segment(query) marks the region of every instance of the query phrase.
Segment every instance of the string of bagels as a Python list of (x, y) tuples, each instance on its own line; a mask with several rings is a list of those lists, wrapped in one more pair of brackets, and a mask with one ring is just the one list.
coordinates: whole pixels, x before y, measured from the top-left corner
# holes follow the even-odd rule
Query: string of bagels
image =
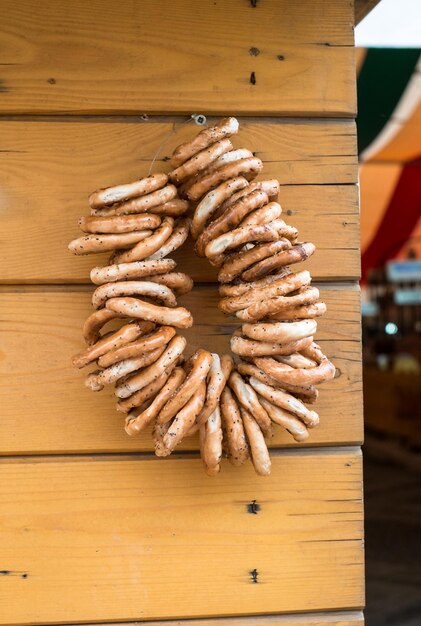
[[(319, 395), (316, 386), (335, 377), (335, 368), (314, 340), (318, 318), (327, 311), (307, 270), (294, 271), (294, 265), (308, 259), (316, 249), (312, 243), (298, 241), (298, 230), (284, 222), (278, 198), (280, 187), (278, 180), (257, 180), (264, 163), (247, 148), (234, 148), (231, 139), (240, 130), (237, 119), (230, 117), (200, 131), (190, 142), (179, 145), (172, 154), (170, 173), (155, 173), (137, 181), (96, 191), (89, 196), (90, 215), (79, 218), (79, 227), (85, 234), (68, 245), (75, 255), (111, 252), (108, 265), (91, 269), (90, 278), (96, 287), (92, 296), (93, 311), (82, 326), (86, 348), (72, 359), (78, 369), (95, 363), (95, 370), (86, 375), (86, 387), (97, 392), (114, 384), (117, 410), (125, 415), (125, 430), (131, 437), (150, 427), (157, 457), (169, 456), (184, 438), (199, 434), (201, 456), (207, 475), (219, 473), (223, 455), (238, 467), (250, 459), (258, 475), (269, 475), (271, 464), (268, 446), (275, 425), (285, 429), (297, 443), (305, 441), (320, 419), (311, 407)], [(194, 288), (192, 278), (178, 270), (171, 254), (185, 243), (190, 233), (197, 253), (218, 269), (220, 311), (241, 321), (241, 327), (232, 334), (230, 343), (232, 354), (219, 355), (201, 348), (186, 359), (187, 339), (179, 332), (194, 325), (190, 311), (178, 304), (178, 299)], [(121, 327), (104, 333), (104, 327), (117, 319)]]

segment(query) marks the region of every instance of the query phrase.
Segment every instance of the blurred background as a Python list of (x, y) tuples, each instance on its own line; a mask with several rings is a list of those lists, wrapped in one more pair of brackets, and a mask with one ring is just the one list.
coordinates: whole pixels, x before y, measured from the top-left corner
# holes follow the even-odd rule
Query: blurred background
[(361, 218), (363, 367), (365, 423), (365, 478), (367, 599), (366, 626), (420, 626), (421, 620), (421, 256), (421, 0), (382, 0), (356, 28), (358, 87), (358, 115), (357, 122), (360, 169)]

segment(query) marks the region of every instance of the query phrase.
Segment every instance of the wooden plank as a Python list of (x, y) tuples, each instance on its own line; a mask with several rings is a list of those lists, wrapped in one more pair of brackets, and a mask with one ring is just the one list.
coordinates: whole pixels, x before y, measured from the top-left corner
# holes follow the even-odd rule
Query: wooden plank
[[(253, 4), (242, 0), (203, 1), (199, 9), (184, 0), (164, 0), (147, 3), (136, 0), (125, 0), (117, 4), (111, 0), (94, 0), (90, 2), (41, 0), (35, 6), (31, 0), (4, 0), (0, 49), (1, 79), (0, 110), (5, 113), (122, 113), (199, 112), (208, 113), (236, 112), (278, 115), (354, 116), (356, 111), (353, 40), (353, 4), (347, 0), (303, 0), (298, 3), (281, 0)], [(255, 85), (251, 81), (251, 72), (255, 72)]]
[[(180, 132), (171, 137), (173, 122), (133, 123), (126, 121), (102, 121), (84, 122), (1, 122), (0, 129), (0, 227), (9, 235), (3, 239), (3, 262), (1, 282), (67, 282), (86, 281), (91, 265), (105, 262), (106, 257), (74, 258), (67, 250), (68, 241), (78, 235), (77, 218), (87, 211), (86, 197), (93, 189), (134, 179), (147, 173), (154, 154), (164, 138), (170, 136), (155, 170), (169, 167), (164, 161), (178, 142), (192, 136), (198, 128), (190, 125), (180, 128)], [(239, 136), (235, 141), (237, 146), (250, 146), (265, 162), (264, 176), (277, 176), (284, 186), (280, 197), (287, 220), (298, 227), (304, 239), (312, 239), (321, 250), (308, 264), (317, 278), (356, 278), (359, 274), (358, 194), (356, 186), (341, 184), (356, 182), (355, 127), (353, 122), (318, 122), (258, 123), (246, 120)], [(215, 280), (215, 273), (206, 260), (193, 259), (192, 243), (188, 242), (179, 256), (181, 264), (192, 269), (194, 279), (204, 281)]]
[(359, 24), (377, 5), (381, 0), (354, 0), (355, 25)]
[[(0, 577), (4, 591), (0, 603), (3, 624), (46, 624), (65, 621), (134, 620), (312, 611), (361, 607), (363, 600), (363, 570), (361, 478), (361, 453), (353, 449), (329, 452), (285, 453), (274, 457), (272, 475), (263, 480), (255, 475), (250, 465), (237, 469), (224, 462), (221, 474), (211, 480), (202, 472), (200, 459), (172, 459), (162, 462), (139, 458), (79, 457), (3, 462), (1, 494), (1, 559), (10, 574)], [(254, 500), (261, 506), (258, 515), (249, 515), (247, 504)]]
[[(188, 620), (142, 621), (142, 626), (323, 626), (327, 625), (334, 626), (364, 626), (363, 616), (361, 611), (343, 611), (341, 612), (311, 613), (287, 615), (254, 616), (225, 618), (217, 618)], [(123, 622), (127, 626), (139, 626), (139, 622), (133, 623)], [(98, 624), (96, 626), (111, 626), (110, 622)], [(86, 624), (78, 626), (89, 626)]]
[[(90, 311), (90, 288), (63, 288), (59, 290), (22, 287), (0, 293), (0, 308), (2, 312), (2, 347), (0, 401), (2, 416), (0, 423), (1, 452), (5, 454), (90, 452), (99, 451), (152, 450), (149, 432), (137, 438), (128, 437), (123, 429), (123, 416), (115, 411), (115, 400), (111, 388), (97, 394), (87, 390), (82, 382), (87, 372), (73, 369), (69, 358), (82, 348), (81, 326)], [(309, 445), (357, 443), (362, 441), (362, 421), (359, 294), (356, 290), (322, 286), (322, 296), (328, 305), (328, 315), (320, 320), (318, 338), (338, 369), (338, 378), (322, 386), (317, 408), (321, 416), (321, 425), (312, 431)], [(222, 353), (229, 348), (229, 337), (235, 327), (232, 318), (224, 316), (217, 309), (216, 287), (202, 287), (179, 301), (191, 310), (196, 320), (194, 328), (185, 333), (191, 349), (201, 346)], [(287, 434), (279, 429), (271, 442), (272, 447), (296, 445)], [(185, 440), (180, 449), (197, 449), (197, 438)]]

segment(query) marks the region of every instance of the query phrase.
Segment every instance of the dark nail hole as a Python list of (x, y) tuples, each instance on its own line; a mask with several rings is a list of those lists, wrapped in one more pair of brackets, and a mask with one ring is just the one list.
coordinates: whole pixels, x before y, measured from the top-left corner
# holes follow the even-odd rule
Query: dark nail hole
[(256, 77), (255, 72), (251, 72), (250, 77), (250, 82), (253, 86), (254, 85), (256, 84)]
[(48, 83), (54, 85), (52, 84), (56, 84), (56, 80), (53, 78), (49, 78), (47, 81)]
[(255, 47), (251, 47), (249, 50), (249, 54), (254, 57), (258, 56), (260, 54), (260, 50), (259, 49)]
[(251, 582), (254, 583), (258, 583), (258, 573), (257, 569), (254, 569), (249, 572), (251, 577)]
[(277, 60), (281, 61), (285, 60), (285, 59), (284, 55), (279, 54), (278, 56), (277, 54)]
[(257, 500), (254, 500), (247, 504), (247, 511), (248, 513), (256, 515), (261, 509), (260, 505), (255, 501)]
[(253, 8), (256, 8), (257, 4), (257, 1), (259, 0), (250, 0), (250, 3)]
[(25, 573), (23, 575), (22, 573), (22, 578), (25, 579), (29, 576), (27, 575), (29, 574)]

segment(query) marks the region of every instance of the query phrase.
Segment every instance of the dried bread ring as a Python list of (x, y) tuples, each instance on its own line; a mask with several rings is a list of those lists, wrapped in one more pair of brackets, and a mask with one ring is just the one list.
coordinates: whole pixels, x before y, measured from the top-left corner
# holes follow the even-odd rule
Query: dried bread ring
[(148, 208), (148, 211), (153, 214), (174, 217), (179, 217), (183, 215), (188, 211), (190, 207), (190, 203), (186, 200), (179, 198), (174, 197), (174, 199), (165, 202), (156, 206)]
[[(242, 361), (237, 366), (238, 372), (244, 376), (253, 376), (269, 386), (278, 388), (279, 384), (276, 380), (271, 377), (260, 367), (255, 364)], [(298, 387), (283, 384), (282, 387), (283, 390), (293, 394), (296, 397), (304, 402), (312, 404), (317, 401), (318, 395), (318, 391), (315, 387), (311, 385), (304, 387)]]
[(235, 161), (231, 163), (227, 163), (216, 170), (199, 178), (186, 192), (187, 197), (191, 200), (196, 201), (203, 197), (211, 189), (223, 182), (231, 178), (242, 176), (249, 180), (251, 180), (257, 176), (262, 169), (263, 165), (260, 159), (256, 157), (249, 157)]
[(109, 351), (98, 359), (98, 364), (102, 367), (107, 368), (118, 362), (137, 357), (143, 353), (146, 353), (166, 345), (171, 339), (175, 336), (176, 332), (174, 328), (170, 326), (160, 326), (151, 333), (115, 349)]
[(297, 416), (309, 428), (313, 428), (319, 424), (319, 415), (314, 411), (310, 411), (301, 400), (281, 389), (268, 385), (254, 376), (250, 376), (250, 384), (258, 395), (282, 409)]
[(265, 439), (259, 425), (251, 413), (242, 406), (240, 406), (240, 411), (249, 446), (251, 459), (256, 473), (263, 476), (269, 475), (271, 470), (271, 461)]
[(235, 117), (229, 117), (222, 120), (215, 125), (202, 131), (191, 141), (177, 146), (173, 152), (171, 159), (171, 164), (175, 169), (187, 161), (193, 156), (204, 149), (222, 139), (229, 137), (238, 132), (239, 124)]
[(170, 424), (159, 425), (157, 422), (155, 422), (152, 431), (152, 438), (154, 442), (155, 446), (155, 455), (159, 457), (165, 457), (169, 455), (170, 451), (166, 449), (163, 443), (163, 439), (165, 435), (168, 430)]
[(83, 336), (87, 345), (92, 345), (100, 339), (100, 330), (106, 323), (117, 318), (126, 317), (111, 310), (102, 309), (94, 312), (85, 320), (83, 327)]
[(140, 281), (126, 281), (106, 283), (100, 286), (93, 292), (92, 299), (92, 304), (95, 309), (103, 307), (108, 299), (123, 296), (144, 296), (160, 300), (166, 307), (173, 307), (177, 306), (177, 301), (175, 295), (172, 290), (164, 285), (160, 285), (151, 281), (144, 280)]
[(193, 366), (183, 383), (168, 400), (159, 413), (157, 417), (158, 423), (162, 424), (171, 420), (190, 399), (204, 382), (206, 378), (212, 363), (212, 354), (205, 350), (198, 350), (195, 355)]
[(233, 371), (228, 379), (228, 383), (235, 395), (240, 405), (250, 411), (256, 420), (265, 437), (271, 438), (272, 434), (271, 422), (269, 417), (266, 412), (260, 404), (258, 400), (257, 395), (251, 386), (245, 382), (241, 376), (237, 371)]
[(153, 260), (158, 260), (162, 259), (180, 247), (185, 241), (189, 233), (191, 220), (188, 218), (182, 218), (175, 226), (171, 234), (162, 246), (154, 253), (149, 256), (148, 259)]
[(164, 285), (168, 287), (175, 292), (176, 295), (182, 295), (186, 294), (192, 290), (193, 286), (193, 281), (187, 274), (180, 272), (169, 272), (169, 273), (158, 275), (153, 276), (149, 276), (148, 279), (159, 284)]
[(272, 241), (277, 241), (279, 237), (275, 222), (269, 224), (254, 226), (246, 226), (235, 229), (221, 235), (208, 243), (205, 249), (205, 254), (208, 259), (213, 260), (223, 254), (227, 251), (245, 244), (249, 242)]
[(259, 357), (254, 360), (257, 365), (263, 369), (262, 361), (264, 361), (265, 369), (271, 377), (278, 381), (281, 387), (285, 383), (296, 386), (317, 385), (334, 378), (335, 374), (335, 368), (331, 362), (325, 357), (316, 367), (309, 369), (296, 369), (281, 363), (269, 357)]
[(149, 424), (155, 420), (159, 412), (173, 392), (175, 391), (185, 378), (185, 371), (180, 367), (176, 367), (171, 374), (164, 385), (154, 398), (151, 404), (139, 414), (134, 415), (130, 412), (128, 416), (127, 415), (125, 429), (128, 435), (135, 435), (145, 429)]
[(163, 446), (171, 453), (175, 448), (188, 433), (194, 424), (198, 415), (202, 409), (205, 398), (206, 390), (206, 385), (204, 381), (202, 381), (185, 405), (179, 410), (170, 425), (168, 430), (163, 438)]
[(188, 178), (193, 176), (205, 170), (223, 154), (232, 150), (233, 146), (231, 142), (227, 137), (212, 144), (194, 155), (187, 161), (169, 173), (169, 179), (175, 184), (181, 184)]
[(192, 236), (195, 240), (203, 230), (206, 224), (212, 217), (214, 213), (223, 202), (237, 191), (244, 188), (248, 185), (248, 181), (243, 177), (238, 177), (228, 180), (222, 183), (207, 193), (197, 206), (192, 220), (191, 231)]
[(315, 250), (315, 246), (311, 243), (301, 243), (292, 246), (291, 248), (280, 252), (270, 257), (264, 259), (244, 272), (242, 276), (245, 280), (255, 280), (260, 278), (275, 270), (291, 264), (302, 262), (311, 256)]
[[(259, 244), (252, 247), (252, 248), (233, 253), (226, 258), (218, 273), (218, 282), (227, 283), (232, 281), (250, 266), (276, 253), (291, 247), (291, 243), (287, 238), (282, 238), (277, 241)], [(247, 285), (246, 282), (241, 285)], [(223, 295), (220, 288), (221, 295)]]
[(271, 403), (263, 398), (259, 398), (261, 403), (274, 423), (283, 427), (289, 432), (295, 441), (302, 442), (309, 438), (309, 434), (307, 428), (299, 419), (287, 411)]
[(264, 191), (270, 200), (271, 199), (278, 197), (280, 185), (278, 179), (269, 180), (250, 182), (244, 190), (240, 190), (229, 197), (218, 208), (215, 213), (215, 218), (219, 217), (230, 207), (241, 198), (245, 197), (254, 191)]
[(228, 209), (218, 218), (212, 221), (205, 230), (201, 233), (196, 242), (195, 249), (199, 256), (205, 256), (205, 250), (207, 245), (222, 234), (229, 232), (231, 228), (236, 228), (246, 215), (267, 203), (268, 196), (262, 191), (255, 191), (242, 198), (241, 198)]
[(173, 308), (161, 307), (138, 299), (127, 297), (121, 297), (111, 299), (106, 301), (106, 308), (128, 317), (154, 322), (158, 324), (165, 325), (174, 326), (178, 328), (188, 328), (192, 326), (193, 320), (191, 313), (186, 308), (182, 307)]
[(308, 305), (299, 306), (291, 309), (284, 310), (279, 313), (275, 313), (268, 316), (270, 320), (277, 321), (281, 321), (292, 320), (297, 321), (301, 319), (310, 319), (322, 316), (326, 313), (327, 309), (326, 304), (322, 302), (318, 302)]
[(130, 248), (132, 246), (152, 236), (153, 230), (143, 230), (139, 231), (119, 234), (90, 234), (74, 240), (69, 243), (68, 248), (74, 255), (85, 255)]
[(200, 426), (201, 442), (201, 455), (206, 469), (206, 473), (210, 476), (218, 474), (220, 470), (220, 463), (222, 456), (222, 442), (223, 436), (222, 429), (221, 416), (219, 406), (217, 406), (212, 414), (208, 418), (204, 425)]
[(153, 363), (160, 357), (166, 346), (162, 347), (143, 353), (139, 356), (128, 358), (115, 363), (109, 367), (100, 371), (95, 372), (95, 377), (91, 374), (87, 376), (85, 382), (86, 386), (94, 391), (102, 389), (106, 385), (114, 383), (134, 372)]
[(88, 233), (113, 233), (118, 234), (145, 230), (152, 230), (158, 227), (161, 223), (161, 219), (158, 215), (144, 214), (139, 215), (121, 215), (108, 217), (94, 216), (83, 216), (79, 219), (78, 224), (81, 230)]
[[(260, 289), (292, 273), (285, 267), (282, 271), (276, 274), (267, 276), (259, 280), (247, 283), (235, 281), (233, 284), (223, 284), (219, 285), (219, 292), (221, 296), (228, 297), (238, 297), (254, 289)], [(272, 244), (261, 244), (264, 245), (274, 245)]]
[(177, 195), (177, 188), (173, 185), (168, 185), (147, 195), (116, 205), (113, 209), (115, 215), (122, 215), (136, 213), (144, 213), (149, 211), (153, 213), (153, 209), (169, 202), (175, 199)]
[(143, 260), (155, 253), (167, 240), (170, 236), (173, 230), (174, 222), (173, 218), (169, 217), (165, 217), (160, 227), (157, 229), (149, 236), (126, 252), (116, 253), (113, 258), (113, 263), (117, 264)]
[(225, 436), (229, 461), (234, 465), (239, 466), (243, 464), (249, 456), (249, 451), (239, 407), (230, 389), (226, 385), (222, 392), (220, 405), (223, 431)]
[(290, 273), (285, 276), (276, 277), (262, 287), (258, 287), (255, 282), (253, 289), (249, 289), (239, 296), (227, 297), (221, 300), (218, 307), (224, 312), (231, 313), (247, 309), (257, 303), (259, 305), (269, 299), (280, 296), (284, 296), (301, 288), (307, 285), (311, 282), (311, 276), (309, 272), (305, 270), (294, 274)]
[(176, 266), (176, 262), (171, 259), (163, 259), (158, 261), (149, 260), (118, 264), (101, 267), (94, 267), (90, 273), (90, 278), (93, 283), (99, 285), (111, 282), (116, 282), (121, 280), (125, 280), (148, 277), (148, 281), (152, 279), (149, 277), (159, 274), (164, 274), (173, 270)]
[(147, 385), (155, 380), (168, 369), (171, 365), (177, 361), (178, 357), (182, 355), (186, 345), (186, 341), (184, 337), (176, 335), (169, 343), (160, 358), (152, 365), (144, 369), (139, 373), (133, 376), (116, 386), (115, 392), (117, 397), (122, 399), (127, 398), (136, 392), (142, 389)]
[(262, 341), (278, 342), (279, 343), (296, 341), (314, 335), (317, 329), (317, 321), (313, 320), (302, 320), (298, 322), (280, 322), (252, 324), (246, 323), (242, 325), (242, 331), (245, 336), (251, 339)]
[(144, 327), (136, 322), (133, 322), (125, 325), (118, 330), (101, 338), (94, 344), (87, 348), (85, 351), (74, 356), (72, 360), (73, 365), (78, 368), (82, 368), (94, 361), (107, 352), (113, 349), (126, 344), (138, 338), (143, 332)]
[(312, 428), (318, 425), (319, 421), (319, 415), (314, 411), (310, 410), (298, 399), (294, 396), (278, 388), (268, 385), (262, 381), (253, 376), (251, 376), (249, 380), (251, 385), (259, 396), (265, 399), (269, 402), (293, 414), (302, 420), (308, 428)]
[(125, 399), (121, 399), (116, 403), (116, 410), (128, 414), (131, 409), (139, 407), (143, 405), (156, 395), (164, 385), (172, 372), (176, 366), (176, 363), (174, 363), (155, 380)]
[(319, 300), (320, 295), (319, 290), (315, 287), (306, 287), (295, 295), (283, 296), (277, 296), (260, 302), (256, 302), (243, 311), (237, 311), (236, 316), (245, 321), (252, 321), (256, 322), (262, 319), (281, 312), (290, 310), (290, 307), (313, 304)]
[(197, 419), (197, 422), (199, 426), (203, 425), (217, 406), (223, 390), (232, 371), (234, 364), (232, 358), (228, 355), (223, 355), (221, 358), (217, 353), (212, 353), (212, 362), (207, 377), (207, 381), (206, 399), (202, 410)]
[(280, 355), (289, 355), (293, 352), (309, 346), (313, 340), (313, 336), (292, 342), (280, 344), (276, 342), (268, 342), (252, 340), (233, 334), (230, 341), (231, 349), (233, 353), (243, 357), (271, 356)]
[[(297, 369), (299, 368), (308, 369), (315, 367), (318, 364), (314, 360), (309, 358), (298, 352), (292, 352), (287, 355), (276, 355), (275, 358), (280, 362), (291, 366)], [(299, 342), (308, 342), (307, 344), (295, 350), (304, 350), (308, 347), (310, 347), (313, 341), (309, 342), (310, 338), (307, 338)]]
[(112, 205), (132, 198), (146, 195), (165, 186), (168, 180), (168, 176), (163, 173), (158, 173), (134, 182), (98, 190), (94, 192), (90, 195), (88, 200), (90, 207), (95, 208)]
[(212, 162), (202, 175), (206, 175), (219, 169), (220, 167), (229, 163), (237, 162), (237, 161), (254, 156), (252, 152), (244, 147), (239, 149), (233, 149), (224, 153), (224, 154), (217, 158), (214, 162)]
[(268, 224), (273, 221), (278, 219), (282, 213), (282, 209), (280, 204), (276, 202), (270, 202), (259, 209), (255, 210), (251, 213), (240, 223), (239, 227), (251, 226), (255, 226), (259, 225)]

